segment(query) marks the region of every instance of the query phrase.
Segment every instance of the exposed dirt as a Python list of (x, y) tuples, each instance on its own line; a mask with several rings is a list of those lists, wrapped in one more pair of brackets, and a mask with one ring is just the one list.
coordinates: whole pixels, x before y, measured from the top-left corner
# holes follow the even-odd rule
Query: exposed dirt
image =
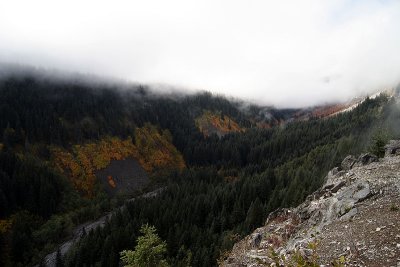
[(320, 241), (317, 252), (320, 257), (320, 262), (325, 265), (329, 266), (331, 259), (344, 255), (348, 266), (396, 266), (400, 261), (400, 210), (400, 197), (391, 195), (369, 199), (357, 205), (358, 212), (350, 221), (336, 221), (329, 225), (323, 228), (321, 236), (316, 238)]
[(123, 160), (112, 160), (110, 164), (106, 168), (96, 171), (95, 175), (102, 183), (106, 192), (111, 196), (113, 196), (118, 193), (130, 193), (142, 188), (144, 186), (150, 181), (147, 174), (145, 171), (136, 160), (131, 157)]

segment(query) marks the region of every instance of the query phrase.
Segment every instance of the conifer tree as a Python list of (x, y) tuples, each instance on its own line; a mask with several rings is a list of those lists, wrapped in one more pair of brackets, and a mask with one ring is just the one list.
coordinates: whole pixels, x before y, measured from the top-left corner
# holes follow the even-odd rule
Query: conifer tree
[(154, 226), (150, 226), (146, 224), (141, 227), (140, 231), (143, 235), (137, 238), (137, 244), (134, 251), (130, 250), (125, 250), (120, 253), (122, 262), (123, 262), (125, 267), (165, 267), (170, 266), (164, 258), (167, 251), (167, 247), (166, 242), (161, 240), (161, 239), (158, 235)]

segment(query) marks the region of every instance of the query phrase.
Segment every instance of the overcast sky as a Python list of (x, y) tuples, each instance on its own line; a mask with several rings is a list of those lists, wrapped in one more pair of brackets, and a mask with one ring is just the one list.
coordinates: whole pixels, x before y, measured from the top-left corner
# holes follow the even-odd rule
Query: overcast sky
[(96, 0), (40, 1), (0, 0), (0, 62), (16, 63), (63, 70), (111, 76), (134, 82), (175, 85), (193, 90), (202, 89), (278, 106), (302, 106), (347, 99), (359, 94), (395, 85), (400, 79), (400, 1), (380, 0), (309, 0), (277, 1), (259, 0), (152, 0), (106, 1)]

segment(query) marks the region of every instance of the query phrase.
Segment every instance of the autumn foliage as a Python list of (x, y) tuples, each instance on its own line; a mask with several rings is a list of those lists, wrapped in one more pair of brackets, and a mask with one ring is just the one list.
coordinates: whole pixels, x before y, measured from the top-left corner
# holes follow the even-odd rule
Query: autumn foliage
[(232, 132), (243, 132), (244, 130), (232, 119), (229, 116), (214, 112), (206, 110), (203, 114), (195, 119), (196, 125), (202, 133), (206, 136), (208, 136), (214, 133), (221, 136)]
[(345, 109), (351, 106), (350, 104), (335, 104), (337, 105), (332, 105), (321, 107), (316, 108), (312, 113), (313, 118), (314, 117), (318, 117), (318, 118), (330, 116), (335, 114), (340, 111)]
[(108, 182), (111, 187), (115, 188), (116, 186), (116, 184), (113, 178), (111, 177), (113, 176), (108, 176), (107, 179)]
[(158, 131), (156, 127), (147, 123), (144, 127), (135, 129), (135, 144), (139, 155), (135, 157), (147, 172), (153, 172), (162, 169), (169, 169), (169, 168), (182, 170), (186, 166), (182, 156), (172, 143), (172, 138), (171, 134), (168, 130)]
[(0, 234), (3, 234), (10, 230), (12, 225), (12, 219), (3, 219), (1, 220), (0, 221)]
[[(141, 128), (136, 129), (134, 138), (135, 144), (132, 141), (131, 136), (124, 140), (117, 137), (106, 137), (95, 143), (88, 143), (81, 145), (74, 145), (71, 150), (67, 150), (57, 147), (52, 147), (53, 162), (60, 171), (67, 173), (75, 188), (83, 193), (90, 198), (94, 196), (94, 187), (96, 180), (95, 171), (106, 167), (110, 164), (111, 160), (122, 160), (128, 157), (132, 157), (139, 161), (140, 165), (148, 172), (153, 172), (160, 169), (168, 168), (181, 170), (186, 166), (182, 156), (172, 143), (172, 137), (168, 130), (160, 132), (155, 126), (148, 124)], [(111, 175), (108, 181), (111, 187), (117, 186)]]

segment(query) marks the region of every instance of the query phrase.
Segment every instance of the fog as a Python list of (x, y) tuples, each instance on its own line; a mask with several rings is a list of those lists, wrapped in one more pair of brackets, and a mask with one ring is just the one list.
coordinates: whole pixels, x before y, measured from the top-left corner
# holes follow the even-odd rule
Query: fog
[(159, 88), (179, 87), (188, 91), (205, 90), (230, 96), (243, 98), (254, 102), (282, 107), (297, 107), (346, 100), (359, 95), (394, 86), (400, 81), (400, 2), (387, 0), (334, 0), (276, 1), (254, 0), (210, 0), (194, 1), (190, 0), (106, 1), (39, 1), (1, 0), (0, 5), (0, 62), (27, 65), (48, 69), (110, 77), (121, 80), (155, 85)]

